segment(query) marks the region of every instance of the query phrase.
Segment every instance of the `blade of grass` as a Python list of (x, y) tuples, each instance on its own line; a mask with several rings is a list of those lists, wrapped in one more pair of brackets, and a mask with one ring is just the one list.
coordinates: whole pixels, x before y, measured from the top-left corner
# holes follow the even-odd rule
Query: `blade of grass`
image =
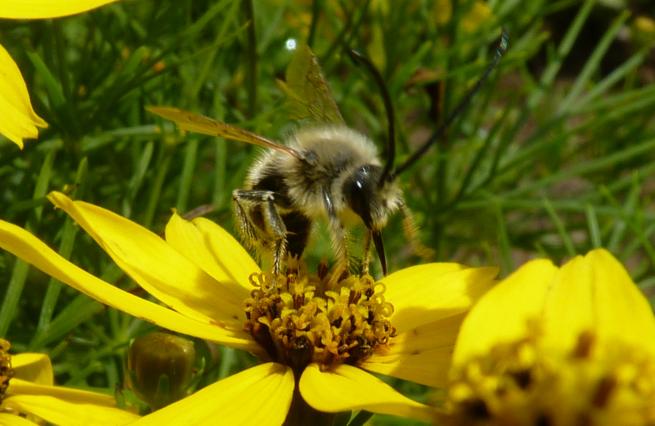
[(594, 6), (596, 0), (586, 0), (579, 10), (573, 22), (568, 29), (557, 50), (556, 55), (548, 64), (542, 75), (540, 82), (540, 88), (532, 93), (529, 97), (527, 103), (529, 111), (534, 109), (542, 99), (544, 95), (548, 94), (563, 63), (565, 58), (567, 57), (571, 50)]
[(17, 311), (20, 298), (22, 294), (29, 269), (29, 264), (19, 259), (16, 261), (12, 270), (11, 277), (8, 284), (0, 311), (0, 336), (6, 336), (12, 321)]
[(553, 207), (547, 197), (542, 198), (544, 208), (548, 214), (556, 228), (564, 246), (568, 256), (572, 257), (576, 255), (576, 251), (573, 243), (569, 235), (563, 222)]
[(180, 179), (180, 183), (176, 205), (177, 210), (180, 212), (186, 212), (188, 209), (188, 202), (194, 178), (196, 165), (196, 160), (198, 153), (198, 139), (194, 138), (186, 142), (183, 166)]
[(573, 85), (570, 89), (567, 96), (559, 103), (559, 107), (556, 114), (564, 114), (570, 110), (574, 102), (579, 101), (581, 93), (589, 84), (590, 78), (598, 69), (602, 59), (605, 55), (611, 44), (631, 13), (625, 10), (617, 16), (599, 41), (594, 50), (585, 64), (582, 70), (578, 75)]
[(554, 173), (525, 185), (500, 194), (504, 198), (517, 197), (529, 192), (542, 189), (552, 184), (574, 177), (584, 176), (588, 174), (604, 170), (621, 163), (649, 153), (655, 148), (655, 139), (650, 139), (645, 141), (639, 142), (633, 146), (628, 148), (603, 157), (587, 161), (560, 172)]
[(154, 142), (149, 140), (144, 147), (134, 172), (128, 184), (128, 189), (127, 194), (123, 201), (122, 215), (126, 217), (131, 217), (132, 213), (132, 204), (142, 185), (145, 176), (151, 163), (154, 147)]
[[(41, 199), (46, 195), (53, 173), (53, 165), (58, 151), (52, 148), (46, 155), (41, 168), (34, 190), (34, 199)], [(34, 216), (37, 223), (41, 221), (43, 210), (43, 203), (34, 209)]]
[(248, 113), (247, 117), (251, 118), (255, 116), (257, 105), (257, 94), (258, 90), (257, 79), (258, 56), (257, 51), (257, 40), (255, 24), (254, 5), (252, 0), (241, 0), (242, 11), (248, 25), (246, 34), (247, 34), (245, 54), (246, 54), (246, 88), (248, 95)]
[(159, 159), (156, 164), (156, 172), (154, 181), (150, 187), (149, 197), (145, 213), (144, 214), (143, 223), (145, 227), (150, 228), (152, 224), (159, 202), (166, 177), (167, 176), (173, 154), (173, 151), (168, 146), (164, 146)]
[[(41, 334), (47, 333), (48, 328), (57, 304), (58, 298), (61, 291), (62, 285), (59, 281), (51, 278), (48, 283), (48, 286), (42, 304), (38, 322), (32, 341), (33, 342), (38, 339)], [(79, 229), (71, 219), (67, 217), (61, 235), (61, 239), (58, 251), (59, 254), (66, 259), (70, 259), (71, 254), (74, 246), (76, 236)], [(85, 156), (79, 164), (75, 180), (73, 187), (75, 191), (70, 195), (74, 198), (79, 198), (84, 192), (84, 183), (86, 180), (88, 169), (88, 162)], [(30, 347), (33, 351), (36, 347), (30, 342)]]
[(613, 70), (604, 78), (600, 81), (593, 84), (593, 86), (589, 88), (588, 92), (581, 97), (578, 102), (578, 106), (584, 106), (589, 104), (597, 98), (605, 93), (618, 82), (626, 77), (630, 73), (637, 69), (648, 55), (649, 49), (643, 49), (633, 55), (625, 62)]
[(510, 239), (507, 230), (502, 207), (498, 200), (493, 200), (493, 210), (496, 218), (498, 245), (498, 247), (500, 258), (501, 276), (504, 276), (514, 270), (514, 264), (512, 258)]
[(585, 206), (585, 214), (588, 226), (589, 235), (591, 243), (592, 248), (598, 248), (602, 247), (602, 239), (598, 222), (597, 214), (594, 207), (590, 204), (586, 203)]
[[(12, 271), (12, 275), (6, 290), (2, 305), (0, 309), (0, 336), (6, 336), (11, 324), (14, 319), (19, 307), (19, 301), (23, 292), (24, 287), (29, 269), (29, 265), (21, 260), (17, 260)], [(46, 157), (42, 163), (33, 194), (33, 199), (42, 199), (44, 198), (52, 176), (52, 167), (57, 151), (53, 149), (46, 154)], [(33, 217), (27, 221), (25, 228), (32, 233), (41, 220), (43, 206), (40, 206), (35, 209)]]

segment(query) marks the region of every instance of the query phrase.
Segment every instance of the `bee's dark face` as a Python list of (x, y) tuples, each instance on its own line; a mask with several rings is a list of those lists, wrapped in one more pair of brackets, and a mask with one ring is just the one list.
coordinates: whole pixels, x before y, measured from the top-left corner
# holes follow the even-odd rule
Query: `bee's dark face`
[(347, 204), (362, 220), (369, 231), (382, 265), (382, 270), (386, 275), (386, 261), (382, 239), (381, 229), (386, 223), (388, 215), (402, 204), (400, 191), (393, 182), (385, 182), (381, 187), (379, 183), (383, 170), (380, 166), (368, 164), (360, 167), (345, 180), (342, 189)]
[(345, 180), (342, 190), (347, 204), (363, 221), (367, 228), (371, 229), (376, 228), (374, 218), (381, 205), (380, 199), (378, 182), (382, 172), (382, 167), (370, 164), (362, 166), (353, 173), (350, 177)]

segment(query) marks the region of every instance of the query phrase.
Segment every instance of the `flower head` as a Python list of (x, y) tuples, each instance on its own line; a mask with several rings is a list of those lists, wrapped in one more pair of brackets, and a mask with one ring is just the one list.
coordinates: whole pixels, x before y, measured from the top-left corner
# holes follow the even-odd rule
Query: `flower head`
[(257, 342), (267, 351), (268, 355), (300, 372), (309, 364), (316, 363), (326, 370), (344, 363), (359, 365), (379, 348), (386, 347), (396, 332), (389, 319), (393, 312), (393, 306), (384, 299), (384, 285), (377, 283), (368, 275), (362, 277), (346, 276), (341, 278), (329, 275), (326, 269), (324, 274), (311, 276), (304, 270), (277, 277), (267, 274), (257, 274), (251, 277), (254, 289), (245, 301), (246, 328)]
[(449, 425), (531, 425), (540, 424), (554, 426), (579, 425), (642, 425), (655, 423), (655, 319), (651, 308), (620, 263), (607, 251), (600, 249), (575, 258), (559, 269), (546, 259), (529, 262), (485, 295), (465, 319), (457, 341), (446, 412), (440, 420)]
[(19, 425), (38, 425), (45, 421), (57, 425), (62, 424), (109, 425), (121, 425), (130, 423), (140, 418), (135, 414), (115, 408), (115, 399), (107, 395), (53, 385), (53, 373), (50, 361), (46, 355), (37, 353), (9, 354), (10, 343), (0, 338), (0, 424)]
[[(44, 128), (48, 125), (33, 109), (25, 82), (18, 67), (4, 47), (0, 44), (0, 117), (0, 133), (23, 149), (23, 138), (38, 138), (38, 128)], [(32, 19), (60, 17), (84, 12), (117, 0), (71, 0), (63, 1), (41, 0), (3, 0), (0, 4), (0, 18), (17, 19)]]
[(171, 330), (252, 352), (265, 362), (207, 387), (186, 398), (143, 418), (144, 423), (171, 422), (194, 424), (219, 419), (226, 423), (273, 424), (300, 424), (325, 413), (360, 409), (427, 420), (433, 415), (430, 408), (405, 397), (364, 370), (376, 372), (432, 386), (445, 385), (453, 346), (462, 319), (474, 301), (489, 288), (496, 273), (496, 268), (469, 268), (453, 263), (426, 264), (398, 271), (376, 282), (370, 277), (336, 276), (321, 270), (315, 274), (308, 273), (302, 265), (291, 267), (286, 275), (274, 277), (261, 271), (249, 255), (228, 233), (211, 221), (201, 218), (188, 221), (174, 213), (166, 227), (165, 239), (124, 218), (97, 206), (77, 201), (55, 192), (48, 198), (81, 225), (132, 279), (166, 306), (147, 301), (98, 279), (62, 258), (27, 231), (5, 222), (0, 222), (0, 246), (63, 282), (104, 303)]

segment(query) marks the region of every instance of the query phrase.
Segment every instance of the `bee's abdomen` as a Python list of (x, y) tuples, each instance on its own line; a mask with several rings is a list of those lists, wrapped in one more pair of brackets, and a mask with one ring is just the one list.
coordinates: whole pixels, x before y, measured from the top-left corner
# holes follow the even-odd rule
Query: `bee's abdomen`
[(301, 213), (296, 211), (292, 211), (282, 215), (282, 219), (287, 229), (287, 249), (288, 253), (294, 256), (300, 257), (306, 247), (311, 229), (312, 222), (308, 217)]
[[(310, 232), (312, 223), (311, 219), (301, 212), (294, 208), (289, 192), (289, 188), (283, 177), (280, 174), (272, 173), (269, 168), (266, 173), (257, 181), (252, 183), (252, 190), (265, 190), (274, 192), (274, 203), (280, 214), (280, 216), (286, 228), (287, 250), (289, 254), (297, 256), (301, 255), (306, 247)], [(250, 212), (252, 223), (261, 230), (266, 232), (266, 225), (261, 204), (252, 208)]]

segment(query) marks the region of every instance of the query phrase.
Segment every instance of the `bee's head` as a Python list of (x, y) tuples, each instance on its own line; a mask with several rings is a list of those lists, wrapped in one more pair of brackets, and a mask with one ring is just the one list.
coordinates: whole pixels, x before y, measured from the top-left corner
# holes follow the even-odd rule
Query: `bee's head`
[(366, 164), (358, 168), (344, 181), (342, 189), (346, 202), (350, 209), (358, 215), (370, 232), (382, 265), (383, 273), (386, 274), (386, 259), (380, 230), (386, 225), (389, 215), (399, 209), (402, 204), (401, 191), (393, 180), (381, 180), (383, 173), (383, 169), (380, 165)]

